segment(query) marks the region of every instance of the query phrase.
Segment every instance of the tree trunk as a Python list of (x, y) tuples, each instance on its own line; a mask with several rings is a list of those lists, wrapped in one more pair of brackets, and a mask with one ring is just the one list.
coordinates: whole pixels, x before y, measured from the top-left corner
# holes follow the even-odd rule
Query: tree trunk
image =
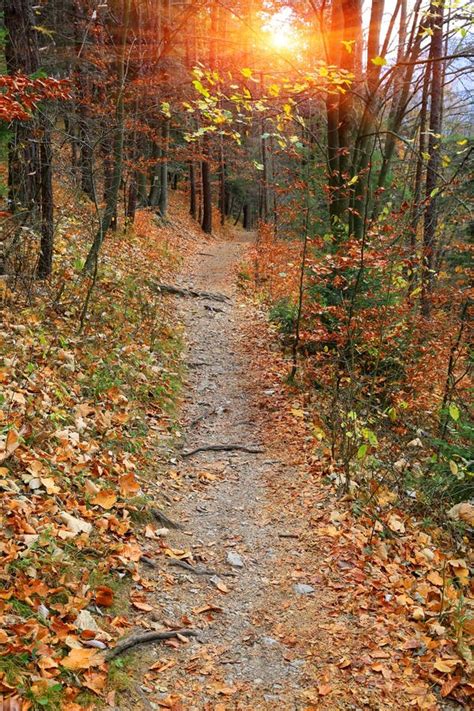
[(105, 235), (110, 227), (117, 210), (118, 198), (122, 174), (124, 139), (124, 99), (125, 77), (125, 60), (131, 0), (123, 0), (123, 10), (122, 43), (118, 65), (118, 90), (116, 108), (116, 121), (113, 151), (114, 162), (110, 187), (107, 198), (106, 206), (100, 221), (99, 227), (85, 262), (84, 271), (90, 274), (94, 270)]
[(421, 300), (423, 316), (430, 317), (430, 298), (433, 282), (433, 270), (436, 236), (438, 199), (434, 192), (437, 186), (437, 175), (440, 163), (439, 138), (442, 128), (443, 73), (443, 62), (438, 59), (443, 56), (443, 34), (444, 6), (437, 1), (433, 0), (430, 6), (430, 12), (434, 20), (432, 24), (433, 33), (431, 39), (429, 58), (432, 60), (431, 81), (431, 99), (428, 150), (429, 156), (426, 173), (425, 196), (428, 203), (424, 216), (422, 290)]
[(51, 135), (50, 129), (46, 122), (49, 119), (45, 118), (43, 122), (43, 133), (40, 151), (41, 167), (41, 236), (39, 260), (37, 270), (37, 274), (40, 279), (46, 279), (51, 275), (52, 271), (53, 254), (54, 232), (54, 208), (52, 178), (52, 158)]
[(413, 286), (417, 235), (418, 227), (421, 211), (420, 206), (422, 191), (422, 185), (425, 156), (427, 149), (427, 141), (426, 124), (428, 104), (428, 94), (430, 86), (431, 68), (431, 64), (426, 64), (425, 69), (420, 111), (418, 146), (418, 154), (416, 164), (416, 169), (414, 182), (413, 201), (411, 210), (410, 229), (410, 250), (411, 270), (409, 282), (411, 291)]
[(160, 151), (158, 145), (155, 143), (153, 143), (152, 154), (152, 158), (157, 161), (153, 167), (151, 171), (151, 181), (150, 190), (148, 198), (148, 203), (150, 207), (157, 207), (159, 202), (160, 190), (159, 170), (160, 166), (159, 167), (158, 159), (160, 155)]
[(127, 198), (126, 210), (125, 212), (126, 218), (129, 224), (133, 224), (135, 217), (137, 207), (138, 187), (138, 176), (136, 171), (134, 171), (131, 178), (130, 183), (128, 187)]
[(160, 191), (158, 205), (160, 215), (163, 219), (166, 218), (168, 207), (168, 156), (170, 132), (170, 122), (168, 119), (164, 121), (162, 128), (162, 146), (161, 153), (160, 176)]
[(201, 165), (202, 175), (202, 192), (203, 204), (202, 227), (203, 231), (208, 234), (212, 234), (212, 199), (211, 176), (210, 165), (208, 160), (204, 160)]
[(247, 231), (249, 231), (252, 229), (251, 208), (248, 202), (243, 205), (243, 229)]
[[(36, 212), (40, 198), (40, 149), (37, 141), (33, 140), (36, 121), (25, 123), (16, 120), (13, 124), (13, 135), (9, 144), (8, 186), (10, 209), (14, 212), (21, 211)], [(19, 73), (30, 75), (39, 70), (39, 53), (33, 13), (30, 0), (9, 0), (3, 4), (6, 34), (5, 57), (8, 73), (12, 75)]]
[(197, 197), (196, 181), (195, 168), (195, 163), (191, 160), (189, 163), (189, 173), (190, 195), (190, 215), (196, 220), (198, 216)]

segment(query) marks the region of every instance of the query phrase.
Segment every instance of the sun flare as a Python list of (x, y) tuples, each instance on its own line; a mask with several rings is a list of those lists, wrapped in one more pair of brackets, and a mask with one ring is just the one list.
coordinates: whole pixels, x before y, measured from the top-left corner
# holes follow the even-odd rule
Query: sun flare
[(297, 36), (292, 21), (291, 12), (285, 11), (280, 11), (274, 15), (268, 22), (265, 27), (265, 31), (269, 45), (273, 48), (279, 51), (288, 51), (296, 48), (297, 44)]
[(270, 29), (269, 32), (269, 40), (272, 46), (279, 50), (287, 50), (293, 48), (295, 45), (295, 38), (293, 33), (290, 28), (282, 26), (277, 26)]

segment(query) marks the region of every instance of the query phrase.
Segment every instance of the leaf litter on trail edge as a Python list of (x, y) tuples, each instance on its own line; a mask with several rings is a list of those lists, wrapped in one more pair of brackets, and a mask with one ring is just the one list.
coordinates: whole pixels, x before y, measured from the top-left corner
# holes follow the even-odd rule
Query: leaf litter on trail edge
[[(0, 636), (3, 662), (12, 660), (11, 684), (2, 668), (0, 673), (5, 705), (21, 686), (22, 693), (41, 696), (44, 682), (57, 684), (64, 708), (76, 709), (75, 699), (82, 688), (89, 689), (105, 703), (113, 698), (99, 647), (109, 647), (128, 630), (135, 618), (143, 625), (143, 609), (136, 615), (129, 596), (140, 587), (143, 597), (134, 601), (142, 607), (153, 607), (146, 598), (151, 588), (141, 575), (140, 558), (151, 546), (154, 561), (163, 557), (161, 539), (147, 540), (140, 534), (148, 509), (157, 493), (156, 478), (157, 440), (167, 441), (173, 420), (170, 414), (177, 400), (181, 363), (178, 328), (170, 304), (158, 298), (140, 277), (151, 263), (162, 277), (172, 273), (178, 264), (171, 251), (178, 246), (182, 254), (191, 250), (190, 242), (169, 228), (157, 227), (148, 213), (137, 213), (136, 232), (128, 236), (118, 251), (107, 240), (104, 246), (105, 265), (83, 335), (76, 332), (83, 301), (83, 283), (66, 264), (73, 251), (87, 249), (88, 206), (79, 206), (84, 213), (73, 225), (67, 215), (58, 227), (56, 246), (67, 262), (51, 285), (54, 290), (63, 280), (65, 309), (49, 309), (40, 302), (19, 302), (17, 308), (6, 311), (2, 326), (7, 336), (0, 347), (4, 361), (0, 371), (2, 392), (0, 448), (0, 554), (2, 565), (2, 585), (0, 591)], [(181, 209), (177, 220), (192, 231), (192, 222)], [(60, 670), (69, 667), (70, 674), (59, 680)], [(79, 208), (64, 197), (72, 212)], [(142, 300), (146, 299), (151, 309), (144, 311)]]
[[(285, 527), (284, 510), (288, 528), (296, 520), (305, 522), (300, 531), (299, 565), (303, 566), (305, 579), (318, 576), (317, 589), (324, 589), (324, 595), (315, 597), (313, 616), (311, 596), (304, 598), (306, 627), (300, 627), (294, 614), (288, 621), (299, 635), (301, 650), (310, 644), (320, 667), (335, 644), (340, 650), (342, 659), (338, 666), (345, 678), (333, 681), (340, 695), (357, 701), (351, 690), (367, 683), (373, 674), (380, 676), (372, 683), (385, 689), (386, 698), (399, 705), (402, 701), (421, 709), (437, 708), (437, 699), (429, 690), (434, 684), (464, 704), (474, 695), (474, 687), (469, 683), (472, 665), (466, 652), (466, 643), (473, 639), (469, 563), (449, 552), (443, 532), (434, 526), (426, 529), (413, 517), (397, 507), (398, 498), (393, 492), (380, 490), (374, 498), (379, 504), (373, 519), (370, 511), (359, 510), (357, 499), (352, 493), (338, 500), (326, 477), (335, 469), (317, 428), (313, 428), (312, 417), (317, 419), (303, 393), (295, 399), (295, 390), (287, 383), (288, 365), (283, 355), (272, 347), (272, 335), (263, 319), (257, 316), (253, 303), (246, 306), (252, 312), (251, 327), (244, 323), (240, 346), (248, 359), (248, 384), (255, 396), (255, 409), (267, 448), (291, 468), (292, 477), (285, 477), (284, 468), (272, 472), (267, 481), (273, 509), (278, 511), (279, 524)], [(361, 649), (379, 646), (383, 635), (386, 663), (374, 665), (361, 654)], [(345, 644), (341, 647), (335, 622), (323, 623), (321, 619), (345, 618), (350, 614), (358, 624), (342, 623)], [(370, 624), (379, 619), (376, 637)], [(438, 669), (433, 666), (438, 659)]]

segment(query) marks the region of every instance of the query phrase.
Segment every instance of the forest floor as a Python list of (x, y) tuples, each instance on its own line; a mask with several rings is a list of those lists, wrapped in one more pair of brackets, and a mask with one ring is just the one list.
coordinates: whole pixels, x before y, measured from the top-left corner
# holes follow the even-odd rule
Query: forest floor
[[(378, 539), (373, 559), (366, 552), (373, 538), (369, 523), (354, 518), (350, 503), (337, 500), (333, 488), (322, 482), (322, 462), (308, 464), (312, 438), (305, 427), (300, 393), (285, 386), (284, 377), (288, 367), (271, 338), (263, 312), (238, 290), (238, 268), (249, 244), (241, 231), (228, 240), (203, 243), (200, 251), (189, 258), (176, 284), (228, 296), (224, 303), (203, 299), (176, 299), (176, 307), (185, 326), (185, 358), (189, 375), (182, 416), (184, 438), (168, 466), (167, 513), (183, 527), (167, 534), (168, 569), (149, 573), (160, 581), (154, 602), (161, 622), (197, 628), (199, 637), (141, 649), (133, 658), (140, 684), (116, 698), (120, 708), (160, 708), (223, 711), (233, 709), (336, 709), (455, 708), (434, 694), (432, 651), (439, 647), (405, 613), (410, 582), (397, 551)], [(186, 457), (187, 452), (201, 446), (238, 444), (262, 451), (205, 451)], [(193, 565), (201, 574), (176, 566), (176, 558)], [(404, 542), (406, 555), (411, 556), (410, 543)]]
[[(468, 677), (473, 663), (466, 642), (474, 627), (469, 611), (469, 565), (462, 550), (450, 555), (442, 529), (420, 523), (398, 507), (396, 494), (382, 487), (377, 492), (376, 521), (355, 497), (338, 497), (331, 475), (335, 467), (317, 434), (317, 407), (302, 387), (288, 384), (289, 363), (248, 274), (252, 235), (226, 227), (220, 238), (206, 238), (190, 219), (185, 201), (174, 196), (171, 221), (159, 224), (150, 211), (140, 211), (133, 232), (111, 234), (104, 245), (100, 275), (86, 313), (81, 259), (88, 243), (88, 205), (76, 218), (65, 203), (57, 243), (58, 278), (48, 285), (19, 288), (8, 294), (2, 329), (0, 488), (0, 694), (21, 699), (21, 711), (77, 711), (93, 709), (200, 711), (354, 709), (456, 709), (474, 693)], [(133, 630), (168, 634), (166, 642), (144, 644), (109, 661), (105, 655)], [(170, 296), (156, 289), (156, 281), (221, 295), (221, 299)], [(191, 452), (213, 445), (226, 445), (228, 449)]]

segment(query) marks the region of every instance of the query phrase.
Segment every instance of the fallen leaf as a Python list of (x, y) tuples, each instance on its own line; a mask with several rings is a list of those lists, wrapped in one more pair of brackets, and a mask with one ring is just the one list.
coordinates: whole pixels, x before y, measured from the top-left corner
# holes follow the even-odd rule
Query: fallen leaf
[(432, 583), (433, 585), (441, 587), (443, 586), (443, 577), (436, 571), (431, 571), (427, 576), (428, 581)]
[(148, 612), (154, 610), (153, 606), (148, 603), (142, 601), (136, 600), (132, 600), (132, 604), (135, 608), (139, 610)]
[(137, 481), (133, 472), (129, 472), (128, 474), (121, 476), (119, 480), (119, 484), (120, 492), (123, 497), (134, 496), (140, 491), (140, 485)]
[(0, 454), (0, 462), (6, 460), (18, 447), (20, 443), (19, 433), (13, 428), (8, 431), (5, 443), (4, 450)]
[(106, 586), (97, 586), (95, 593), (95, 601), (97, 605), (104, 607), (112, 607), (114, 600), (114, 592), (110, 587)]
[(81, 519), (73, 516), (66, 512), (61, 512), (60, 515), (61, 520), (65, 523), (67, 527), (73, 534), (77, 535), (83, 532), (89, 534), (92, 530), (92, 524)]
[(200, 614), (211, 611), (219, 612), (223, 612), (223, 608), (212, 604), (207, 604), (201, 607), (195, 608), (193, 610), (194, 615), (195, 614)]
[(75, 648), (71, 650), (67, 656), (60, 662), (62, 666), (70, 670), (88, 669), (95, 666), (102, 664), (104, 660), (103, 655), (94, 649)]
[(388, 517), (388, 526), (392, 531), (400, 533), (405, 533), (405, 526), (403, 522), (399, 517), (393, 514)]
[(320, 696), (325, 696), (331, 693), (332, 691), (332, 687), (328, 684), (320, 684), (318, 687), (318, 692)]
[(107, 490), (103, 490), (96, 494), (91, 501), (92, 504), (97, 505), (106, 510), (110, 510), (114, 506), (117, 501), (117, 497), (113, 491)]
[(452, 673), (456, 667), (460, 662), (460, 660), (454, 659), (439, 659), (433, 664), (434, 669), (443, 673)]
[(60, 488), (52, 477), (40, 477), (40, 481), (46, 490), (47, 494), (56, 494), (61, 492)]

